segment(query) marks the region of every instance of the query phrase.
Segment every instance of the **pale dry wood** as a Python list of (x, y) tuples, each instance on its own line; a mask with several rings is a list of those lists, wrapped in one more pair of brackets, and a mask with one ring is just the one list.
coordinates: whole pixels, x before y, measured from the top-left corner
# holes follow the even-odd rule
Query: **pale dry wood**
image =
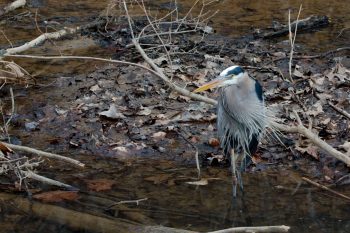
[(9, 12), (19, 8), (25, 6), (26, 2), (26, 0), (17, 0), (13, 2), (8, 4), (8, 5), (3, 8), (3, 14), (5, 14)]
[(290, 228), (289, 226), (281, 225), (279, 226), (268, 226), (250, 227), (237, 227), (231, 228), (215, 231), (207, 232), (210, 233), (254, 233), (273, 233), (284, 232), (288, 232)]
[(343, 153), (337, 150), (324, 141), (320, 139), (317, 135), (310, 130), (305, 127), (301, 124), (299, 124), (296, 126), (290, 126), (277, 123), (273, 122), (272, 125), (274, 128), (282, 132), (291, 133), (298, 133), (306, 137), (312, 141), (315, 145), (324, 150), (330, 155), (347, 164), (347, 166), (350, 166), (350, 157)]
[(31, 154), (35, 154), (39, 156), (42, 156), (48, 158), (59, 160), (70, 163), (79, 167), (83, 167), (86, 165), (79, 161), (71, 158), (62, 156), (60, 155), (47, 152), (46, 152), (32, 148), (29, 147), (16, 145), (3, 142), (2, 143), (13, 150), (18, 151), (26, 152)]
[(3, 54), (2, 56), (6, 55), (5, 56), (17, 54), (27, 50), (34, 47), (38, 46), (43, 43), (47, 40), (56, 40), (60, 39), (65, 36), (70, 35), (72, 35), (84, 29), (86, 29), (105, 23), (105, 19), (100, 19), (102, 20), (97, 20), (82, 26), (78, 26), (74, 28), (65, 28), (55, 32), (44, 33), (39, 36), (36, 38), (20, 46), (6, 49)]
[(346, 111), (338, 107), (329, 101), (328, 100), (328, 104), (337, 111), (342, 114), (349, 119), (350, 119), (350, 114)]
[(42, 176), (38, 175), (31, 171), (21, 171), (22, 175), (26, 176), (25, 177), (25, 178), (29, 178), (35, 180), (51, 185), (57, 186), (63, 188), (65, 188), (69, 190), (76, 190), (78, 189), (72, 186), (55, 180)]
[(63, 36), (70, 35), (76, 33), (79, 28), (66, 28), (56, 32), (46, 33), (42, 34), (36, 38), (20, 46), (12, 48), (7, 49), (5, 53), (4, 54), (5, 56), (20, 53), (29, 49), (37, 46), (41, 44), (47, 40), (56, 40), (63, 37)]

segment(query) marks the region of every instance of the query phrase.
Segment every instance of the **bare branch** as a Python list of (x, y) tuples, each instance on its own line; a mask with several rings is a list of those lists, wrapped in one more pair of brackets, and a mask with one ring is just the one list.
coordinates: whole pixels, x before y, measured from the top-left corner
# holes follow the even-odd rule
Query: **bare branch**
[(10, 144), (3, 142), (1, 142), (5, 145), (10, 148), (14, 150), (16, 150), (29, 153), (32, 154), (36, 154), (36, 155), (59, 160), (70, 163), (79, 167), (83, 167), (86, 165), (82, 163), (81, 162), (71, 158), (62, 156), (57, 154), (50, 153), (35, 149), (28, 147), (11, 144)]
[(76, 190), (78, 189), (72, 186), (55, 180), (42, 176), (38, 175), (31, 171), (21, 171), (22, 174), (25, 175), (26, 178), (28, 178), (39, 181), (43, 183), (60, 187), (65, 188), (71, 190)]
[(0, 16), (5, 14), (11, 11), (13, 11), (17, 9), (18, 8), (22, 7), (26, 4), (26, 0), (17, 0), (9, 4), (3, 8), (3, 12), (0, 13)]
[(185, 89), (180, 87), (173, 83), (153, 61), (152, 59), (147, 56), (147, 55), (136, 40), (134, 38), (132, 41), (138, 51), (145, 60), (155, 71), (159, 75), (156, 75), (166, 82), (167, 85), (179, 93), (185, 96), (187, 96), (193, 99), (205, 102), (214, 105), (218, 104), (217, 103), (217, 101), (207, 97), (201, 95), (195, 94)]
[(349, 166), (350, 166), (350, 157), (339, 151), (334, 148), (324, 141), (322, 140), (315, 134), (313, 132), (302, 125), (292, 126), (288, 126), (274, 122), (273, 121), (272, 126), (280, 131), (290, 133), (298, 133), (302, 135), (303, 135), (309, 139), (316, 145), (327, 152), (330, 155), (334, 157), (343, 162)]
[(45, 33), (41, 35), (35, 39), (22, 45), (21, 46), (7, 49), (4, 55), (6, 56), (9, 55), (20, 53), (41, 44), (47, 40), (52, 39), (58, 39), (63, 37), (64, 36), (76, 33), (76, 32), (78, 28), (74, 29), (70, 28), (66, 28), (56, 32), (49, 33)]
[(297, 30), (299, 21), (299, 17), (302, 9), (302, 5), (301, 3), (298, 14), (295, 24), (294, 38), (292, 33), (291, 18), (291, 13), (289, 9), (288, 19), (289, 37), (290, 45), (291, 47), (289, 59), (289, 76), (291, 81), (293, 81), (292, 74), (292, 63), (294, 50), (294, 46), (296, 38)]

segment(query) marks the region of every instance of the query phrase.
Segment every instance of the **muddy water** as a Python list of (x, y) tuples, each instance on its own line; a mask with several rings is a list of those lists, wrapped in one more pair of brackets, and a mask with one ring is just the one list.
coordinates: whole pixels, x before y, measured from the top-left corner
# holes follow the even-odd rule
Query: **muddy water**
[[(235, 226), (277, 225), (282, 224), (292, 226), (291, 232), (350, 232), (349, 202), (313, 189), (306, 185), (296, 188), (303, 172), (308, 170), (307, 161), (298, 161), (296, 165), (268, 169), (263, 172), (244, 173), (245, 190), (233, 201), (229, 172), (224, 168), (205, 168), (202, 177), (219, 179), (208, 180), (210, 184), (198, 187), (185, 183), (197, 175), (194, 166), (187, 167), (179, 163), (157, 159), (139, 159), (122, 162), (107, 158), (79, 154), (79, 158), (87, 164), (87, 168), (82, 171), (69, 168), (62, 169), (59, 173), (48, 169), (42, 173), (84, 189), (84, 179), (93, 179), (102, 178), (116, 181), (112, 189), (99, 195), (115, 201), (134, 199), (149, 198), (139, 206), (129, 205), (130, 211), (121, 211), (121, 217), (146, 224), (156, 224), (185, 229), (204, 231), (220, 229)], [(221, 11), (212, 20), (212, 25), (218, 33), (234, 37), (250, 33), (253, 29), (270, 25), (272, 20), (287, 22), (287, 10), (292, 7), (294, 18), (299, 7), (299, 1), (245, 1), (220, 1), (214, 6)], [(297, 39), (307, 50), (322, 51), (348, 45), (349, 31), (337, 37), (341, 29), (349, 27), (350, 19), (347, 1), (311, 1), (303, 1), (302, 18), (314, 14), (330, 16), (333, 22), (331, 26), (312, 34), (300, 34)], [(104, 9), (107, 4), (99, 1), (63, 1), (32, 1), (33, 7), (39, 7), (40, 15), (62, 24), (81, 24), (80, 18), (96, 15)], [(3, 215), (5, 232), (25, 232), (18, 228), (18, 224), (25, 225), (28, 232), (71, 232), (64, 223), (57, 225), (50, 221), (18, 215)], [(50, 63), (19, 60), (20, 64), (37, 75), (43, 77), (48, 74), (55, 76), (79, 74), (94, 69), (94, 66), (73, 62)], [(57, 54), (58, 49), (65, 54), (111, 56), (111, 51), (102, 49), (89, 40), (82, 43), (55, 42), (56, 50), (49, 45), (44, 49), (31, 50), (38, 54)], [(19, 97), (17, 103), (19, 113), (28, 112), (37, 107), (34, 103), (49, 101), (53, 105), (65, 106), (60, 98), (62, 90), (54, 91), (46, 89), (23, 92), (24, 98)], [(15, 44), (19, 44), (39, 34), (32, 28), (26, 29), (22, 24), (4, 28), (9, 39)], [(44, 149), (53, 147), (47, 143), (45, 134), (36, 134), (38, 138), (32, 139), (33, 134), (14, 130), (20, 136), (23, 143)], [(82, 197), (80, 204), (91, 206), (90, 197)], [(181, 7), (185, 10), (189, 8), (189, 1), (179, 1)], [(143, 216), (142, 221), (133, 214), (128, 213), (137, 212)], [(78, 203), (66, 203), (68, 207), (78, 206)], [(1, 45), (7, 44), (5, 39), (1, 38)], [(350, 190), (338, 190), (348, 194)], [(88, 200), (84, 204), (84, 198)], [(84, 48), (83, 44), (89, 48)]]

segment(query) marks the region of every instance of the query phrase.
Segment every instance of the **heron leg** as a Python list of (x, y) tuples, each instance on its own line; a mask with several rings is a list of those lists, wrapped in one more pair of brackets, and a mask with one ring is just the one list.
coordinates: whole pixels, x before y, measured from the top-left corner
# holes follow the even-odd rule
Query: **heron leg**
[(236, 197), (237, 193), (237, 179), (236, 162), (236, 158), (235, 154), (234, 149), (231, 149), (230, 154), (231, 158), (230, 160), (231, 164), (232, 178), (232, 184), (233, 196)]

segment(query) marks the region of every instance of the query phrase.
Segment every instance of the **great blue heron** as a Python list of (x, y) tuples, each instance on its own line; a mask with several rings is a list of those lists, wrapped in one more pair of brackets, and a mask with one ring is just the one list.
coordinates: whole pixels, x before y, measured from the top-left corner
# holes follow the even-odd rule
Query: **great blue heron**
[[(219, 93), (217, 113), (217, 120), (218, 134), (221, 143), (221, 147), (224, 149), (225, 157), (231, 161), (231, 168), (234, 176), (242, 186), (239, 170), (245, 169), (247, 161), (250, 161), (250, 157), (256, 152), (260, 138), (263, 133), (268, 121), (264, 101), (262, 88), (258, 81), (250, 77), (247, 72), (243, 70), (240, 66), (231, 66), (220, 73), (219, 77), (194, 90), (194, 92), (200, 92), (212, 88), (219, 87)], [(240, 164), (240, 169), (235, 168)]]

